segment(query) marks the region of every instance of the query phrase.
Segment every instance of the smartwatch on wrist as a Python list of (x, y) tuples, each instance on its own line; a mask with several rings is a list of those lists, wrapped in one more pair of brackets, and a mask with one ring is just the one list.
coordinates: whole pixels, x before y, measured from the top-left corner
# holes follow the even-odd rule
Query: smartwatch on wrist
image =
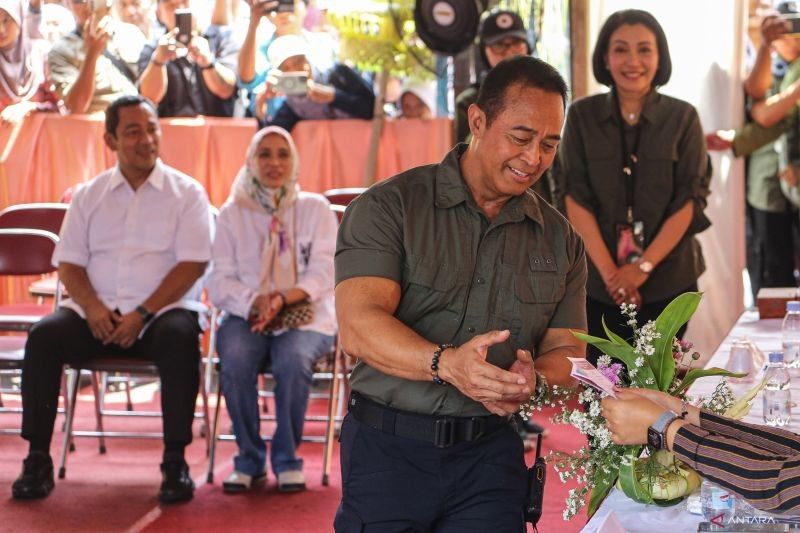
[(670, 409), (661, 414), (657, 420), (648, 428), (647, 435), (647, 440), (648, 444), (657, 450), (663, 450), (667, 449), (667, 444), (666, 431), (670, 424), (677, 419), (681, 417)]
[(154, 313), (148, 310), (140, 304), (135, 310), (140, 316), (144, 325), (148, 324), (154, 317)]

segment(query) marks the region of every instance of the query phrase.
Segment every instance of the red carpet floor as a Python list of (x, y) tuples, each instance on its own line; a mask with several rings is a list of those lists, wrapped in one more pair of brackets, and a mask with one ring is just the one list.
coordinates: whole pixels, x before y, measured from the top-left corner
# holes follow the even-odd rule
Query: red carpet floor
[[(329, 487), (321, 485), (322, 444), (304, 443), (301, 448), (309, 490), (289, 495), (278, 494), (274, 477), (270, 476), (265, 486), (245, 495), (228, 496), (222, 493), (220, 482), (232, 469), (231, 458), (235, 451), (234, 442), (219, 442), (215, 484), (205, 484), (207, 464), (203, 439), (197, 438), (187, 450), (187, 460), (198, 487), (193, 502), (173, 506), (159, 506), (155, 497), (161, 477), (158, 468), (161, 455), (161, 441), (146, 439), (108, 439), (106, 455), (99, 454), (96, 438), (76, 438), (76, 451), (69, 454), (66, 480), (56, 480), (56, 488), (47, 499), (33, 502), (17, 502), (10, 497), (10, 485), (18, 474), (28, 444), (19, 437), (0, 435), (0, 532), (79, 531), (244, 531), (304, 533), (332, 531), (332, 521), (340, 496), (340, 477), (337, 448)], [(545, 512), (538, 531), (565, 533), (580, 531), (586, 520), (585, 513), (568, 522), (562, 520), (563, 501), (571, 485), (561, 484), (554, 472), (550, 469), (545, 498)], [(545, 451), (574, 449), (580, 445), (581, 436), (569, 427), (548, 425), (549, 432), (544, 441)], [(116, 419), (106, 418), (106, 429), (160, 431), (160, 419), (136, 418)], [(92, 429), (94, 421), (90, 392), (80, 396), (75, 428)], [(151, 409), (155, 402), (155, 385), (135, 388), (134, 401), (136, 410)], [(0, 414), (0, 428), (18, 427), (20, 414)], [(62, 434), (56, 431), (51, 451), (57, 468), (60, 455)], [(109, 407), (121, 408), (121, 394), (116, 393), (109, 396)], [(322, 434), (324, 427), (319, 423), (308, 423), (307, 433)], [(18, 405), (18, 397), (3, 395), (7, 406)], [(57, 422), (58, 429), (63, 418), (59, 415)], [(227, 429), (227, 421), (220, 428)], [(195, 425), (197, 436), (199, 421)]]

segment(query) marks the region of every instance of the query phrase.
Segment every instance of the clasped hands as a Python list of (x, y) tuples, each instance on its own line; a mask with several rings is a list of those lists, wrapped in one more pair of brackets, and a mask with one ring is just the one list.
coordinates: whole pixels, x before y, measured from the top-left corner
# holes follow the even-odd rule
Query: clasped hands
[(135, 343), (144, 326), (141, 316), (135, 310), (123, 315), (117, 310), (111, 310), (99, 301), (85, 309), (87, 323), (93, 336), (105, 345), (115, 344), (123, 348), (129, 348)]
[(472, 399), (484, 405), (489, 412), (501, 416), (508, 416), (517, 412), (521, 404), (528, 401), (536, 386), (536, 377), (532, 355), (529, 351), (520, 349), (516, 351), (517, 359), (508, 370), (504, 370), (486, 361), (489, 347), (507, 340), (511, 334), (508, 330), (490, 332), (476, 336), (457, 348), (450, 348), (443, 351), (439, 361), (439, 377)]
[(272, 322), (285, 305), (285, 297), (279, 292), (275, 291), (268, 294), (259, 294), (253, 302), (249, 315), (249, 322), (251, 326), (251, 332), (256, 333), (261, 333), (268, 324)]
[(634, 263), (629, 263), (615, 269), (610, 275), (605, 278), (606, 288), (607, 292), (617, 305), (624, 303), (634, 304), (640, 307), (642, 299), (638, 289), (644, 284), (648, 277), (645, 273), (641, 271), (638, 265)]

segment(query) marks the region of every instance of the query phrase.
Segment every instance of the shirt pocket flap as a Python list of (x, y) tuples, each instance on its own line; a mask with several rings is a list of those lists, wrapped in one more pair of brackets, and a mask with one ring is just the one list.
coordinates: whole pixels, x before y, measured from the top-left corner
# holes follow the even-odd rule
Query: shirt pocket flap
[(444, 264), (436, 266), (424, 263), (420, 263), (410, 269), (409, 276), (409, 282), (439, 291), (447, 291), (451, 289), (455, 286), (457, 279), (457, 273), (455, 269)]
[(559, 290), (560, 284), (559, 276), (554, 272), (537, 272), (530, 275), (514, 275), (514, 289), (516, 297), (522, 302), (526, 304), (541, 304), (558, 302), (560, 298)]
[(535, 272), (556, 272), (557, 268), (555, 259), (553, 253), (544, 253), (540, 254), (532, 254), (529, 259), (530, 261), (530, 269)]

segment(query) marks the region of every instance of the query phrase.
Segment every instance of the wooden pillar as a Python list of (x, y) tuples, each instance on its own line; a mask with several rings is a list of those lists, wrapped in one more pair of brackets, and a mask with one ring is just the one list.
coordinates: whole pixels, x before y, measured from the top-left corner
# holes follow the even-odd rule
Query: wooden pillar
[(570, 32), (571, 54), (571, 92), (573, 100), (588, 95), (588, 77), (590, 70), (590, 45), (588, 41), (589, 25), (589, 0), (570, 0)]

